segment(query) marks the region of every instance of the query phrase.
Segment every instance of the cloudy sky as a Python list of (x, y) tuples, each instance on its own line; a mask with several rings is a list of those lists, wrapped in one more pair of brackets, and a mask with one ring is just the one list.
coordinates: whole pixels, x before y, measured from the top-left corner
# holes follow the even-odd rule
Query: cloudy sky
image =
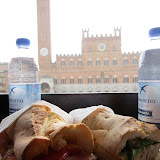
[[(159, 16), (160, 12), (159, 5), (160, 7), (160, 0), (92, 0), (50, 0), (51, 4), (51, 32), (52, 48), (52, 52), (53, 62), (55, 59), (55, 54), (77, 54), (81, 53), (82, 29), (89, 28), (90, 35), (113, 34), (114, 27), (121, 27), (122, 33), (122, 52), (142, 51), (145, 47), (146, 42), (148, 38), (148, 30), (153, 27), (157, 27), (160, 26)], [(27, 37), (31, 39), (31, 50), (34, 54), (35, 57), (37, 57), (37, 23), (36, 0), (1, 0), (0, 5), (0, 21), (1, 19), (0, 31), (1, 39), (0, 37), (1, 52), (0, 61), (7, 61), (13, 54), (16, 50), (15, 40), (19, 37)]]

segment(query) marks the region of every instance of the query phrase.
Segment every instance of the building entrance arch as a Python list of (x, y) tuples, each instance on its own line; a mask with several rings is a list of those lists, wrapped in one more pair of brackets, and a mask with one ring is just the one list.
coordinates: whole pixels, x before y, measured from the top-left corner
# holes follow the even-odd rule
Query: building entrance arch
[(48, 83), (44, 82), (41, 84), (41, 92), (44, 93), (50, 93), (50, 85)]

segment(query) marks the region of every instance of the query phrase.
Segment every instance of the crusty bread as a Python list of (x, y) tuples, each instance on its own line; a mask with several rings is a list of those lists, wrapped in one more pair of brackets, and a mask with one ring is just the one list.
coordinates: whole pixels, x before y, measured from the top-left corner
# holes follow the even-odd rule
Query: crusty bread
[[(104, 109), (97, 109), (82, 121), (85, 124), (91, 129), (94, 139), (95, 146), (94, 149), (95, 154), (102, 160), (125, 160), (125, 158), (120, 156), (120, 154), (121, 150), (125, 147), (127, 140), (129, 140), (134, 139), (138, 137), (143, 139), (146, 138), (156, 141), (160, 142), (160, 132), (156, 126), (151, 124), (149, 124), (142, 122), (137, 121), (134, 117), (123, 116), (111, 113)], [(160, 149), (160, 144), (155, 144), (157, 145), (151, 146), (146, 148), (141, 155), (139, 154), (136, 158), (136, 160), (150, 160), (155, 159), (158, 153), (159, 147)]]
[(13, 141), (14, 145), (13, 150), (15, 155), (18, 160), (30, 160), (37, 156), (41, 154), (48, 154), (48, 147), (49, 147), (53, 150), (59, 150), (69, 144), (79, 145), (83, 150), (89, 154), (93, 153), (93, 138), (91, 132), (88, 127), (84, 124), (76, 124), (78, 125), (71, 124), (67, 124), (60, 116), (55, 113), (50, 111), (50, 110), (51, 109), (46, 106), (42, 105), (34, 105), (19, 117), (10, 127), (5, 130), (5, 132), (12, 141)]
[(13, 150), (13, 143), (11, 139), (9, 138), (8, 133), (7, 135), (5, 131), (4, 131), (0, 133), (0, 155), (3, 157), (6, 153), (7, 152), (9, 151), (7, 150)]

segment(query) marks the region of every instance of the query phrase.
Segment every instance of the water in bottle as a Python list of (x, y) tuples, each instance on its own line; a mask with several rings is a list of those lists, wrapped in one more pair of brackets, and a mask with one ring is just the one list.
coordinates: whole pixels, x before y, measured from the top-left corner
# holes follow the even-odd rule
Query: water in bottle
[(143, 52), (140, 58), (139, 67), (139, 74), (138, 89), (139, 87), (138, 96), (138, 120), (146, 122), (156, 124), (159, 129), (160, 129), (160, 27), (156, 28), (153, 28), (149, 30), (150, 41), (148, 47), (148, 49)]
[(31, 53), (29, 48), (30, 46), (30, 40), (25, 38), (20, 38), (16, 40), (17, 50), (17, 56), (11, 59), (8, 70), (8, 81), (9, 101), (9, 113), (11, 114), (21, 109), (22, 108), (27, 106), (33, 103), (41, 100), (41, 89), (39, 75), (39, 69), (37, 64)]

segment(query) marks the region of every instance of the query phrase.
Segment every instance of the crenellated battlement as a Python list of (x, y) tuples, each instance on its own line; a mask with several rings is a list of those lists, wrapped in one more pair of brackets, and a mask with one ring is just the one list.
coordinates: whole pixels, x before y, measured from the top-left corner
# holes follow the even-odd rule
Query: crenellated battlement
[(100, 34), (101, 35), (96, 34), (95, 36), (93, 35), (90, 36), (89, 33), (89, 29), (82, 29), (82, 36), (83, 40), (85, 38), (107, 38), (120, 37), (121, 35), (121, 28), (115, 27), (114, 30), (114, 35), (110, 34), (104, 34), (106, 35)]
[(83, 56), (81, 54), (56, 54), (56, 57), (76, 57)]
[(92, 35), (88, 37), (83, 37), (86, 38), (103, 38), (107, 37), (107, 38), (111, 37), (115, 37), (111, 34), (110, 35), (104, 34), (106, 35), (100, 34), (101, 35), (95, 34), (97, 35)]
[(137, 54), (141, 54), (143, 52), (141, 51), (133, 52), (135, 51), (131, 52), (124, 52), (121, 54), (126, 55), (130, 55)]

